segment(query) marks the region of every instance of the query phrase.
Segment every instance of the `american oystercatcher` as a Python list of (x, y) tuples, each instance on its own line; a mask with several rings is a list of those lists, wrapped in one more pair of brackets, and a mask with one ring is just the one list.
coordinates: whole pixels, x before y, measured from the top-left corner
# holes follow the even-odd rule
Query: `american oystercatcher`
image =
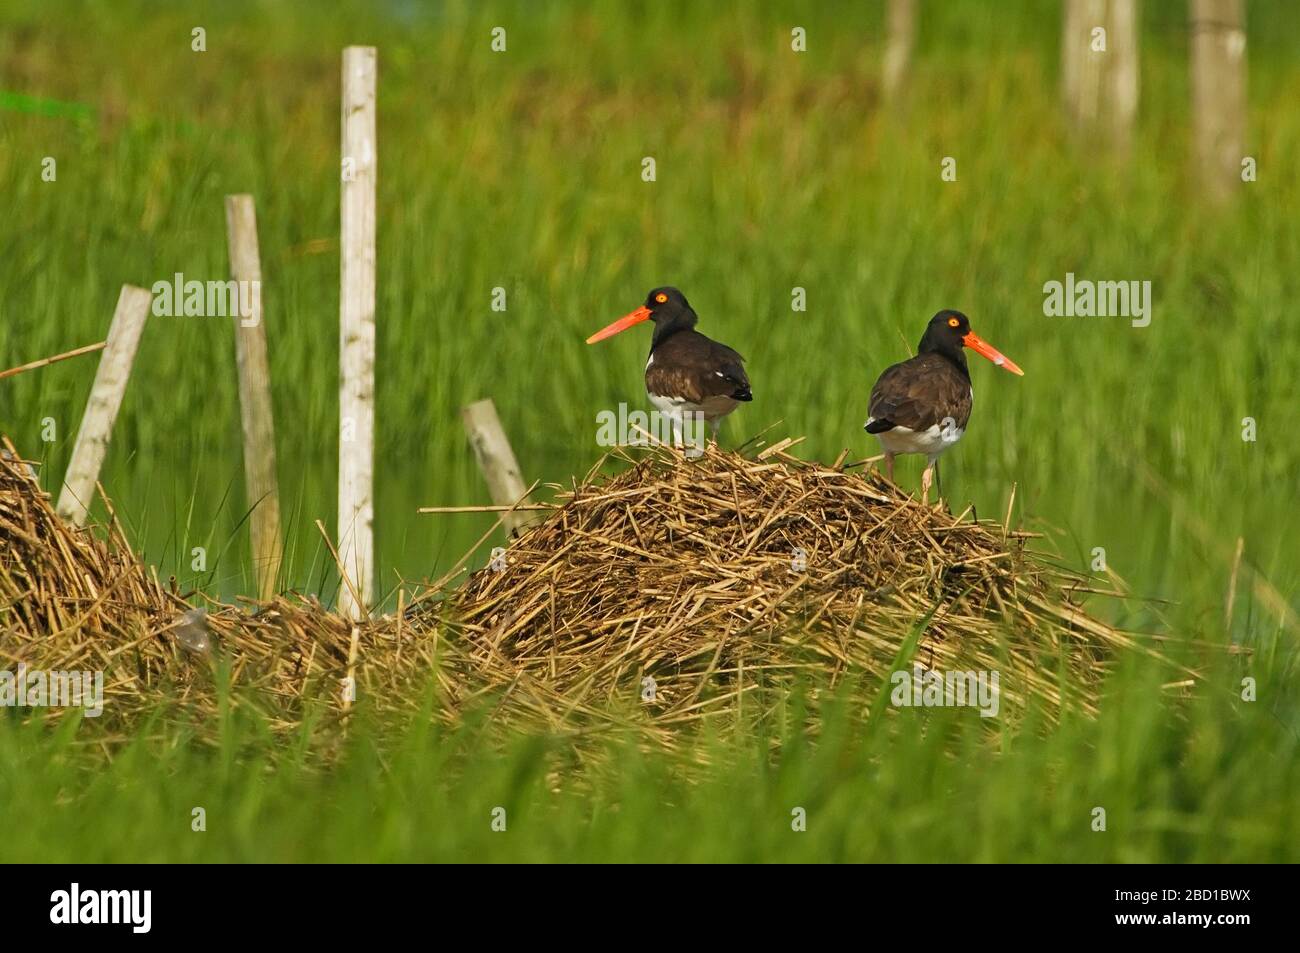
[[(683, 443), (683, 429), (702, 421), (709, 423), (715, 443), (721, 419), (732, 412), (739, 404), (753, 399), (742, 356), (734, 350), (693, 330), (699, 318), (682, 293), (674, 287), (661, 287), (650, 291), (643, 305), (589, 337), (586, 343), (593, 344), (647, 320), (653, 321), (655, 328), (645, 371), (646, 388), (651, 402), (671, 423), (675, 440), (679, 445)], [(699, 429), (695, 427), (685, 442), (699, 455)]]
[(885, 369), (872, 389), (865, 431), (877, 436), (883, 448), (887, 476), (892, 481), (895, 455), (911, 453), (927, 455), (927, 463), (922, 478), (922, 500), (926, 503), (939, 455), (962, 438), (972, 410), (973, 391), (963, 347), (968, 347), (1009, 372), (1023, 376), (1021, 368), (971, 331), (967, 316), (955, 310), (942, 310), (933, 316), (919, 344), (917, 356)]

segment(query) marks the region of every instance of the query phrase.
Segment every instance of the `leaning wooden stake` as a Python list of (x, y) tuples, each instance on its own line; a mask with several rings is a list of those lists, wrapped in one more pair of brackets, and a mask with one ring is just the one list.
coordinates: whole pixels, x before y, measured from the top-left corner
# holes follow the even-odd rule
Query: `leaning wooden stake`
[(374, 420), (376, 179), (377, 163), (376, 116), (375, 112), (377, 57), (374, 47), (355, 46), (344, 49), (342, 69), (341, 290), (340, 295), (340, 420), (338, 536), (340, 561), (351, 583), (340, 588), (339, 610), (353, 618), (364, 616), (372, 601), (373, 571), (373, 454)]
[[(504, 431), (492, 399), (483, 399), (461, 409), (462, 419), (479, 467), (487, 484), (494, 504), (498, 506), (510, 506), (519, 502), (527, 491), (518, 463)], [(516, 510), (507, 514), (502, 520), (509, 535), (513, 534), (543, 518), (539, 512), (531, 510)]]
[(1243, 0), (1194, 0), (1191, 4), (1191, 73), (1195, 143), (1198, 171), (1204, 193), (1213, 201), (1222, 202), (1229, 198), (1240, 184), (1245, 139), (1247, 64)]
[(121, 290), (107, 340), (90, 393), (56, 508), (59, 515), (77, 525), (84, 525), (117, 414), (122, 401), (141, 334), (151, 306), (152, 295), (148, 290), (124, 284)]
[(268, 601), (276, 592), (282, 557), (281, 523), (268, 355), (262, 303), (260, 261), (254, 201), (250, 194), (226, 195), (225, 204), (231, 274), (237, 283), (239, 308), (235, 318), (236, 353), (240, 399), (244, 465), (253, 561), (257, 579), (258, 598)]

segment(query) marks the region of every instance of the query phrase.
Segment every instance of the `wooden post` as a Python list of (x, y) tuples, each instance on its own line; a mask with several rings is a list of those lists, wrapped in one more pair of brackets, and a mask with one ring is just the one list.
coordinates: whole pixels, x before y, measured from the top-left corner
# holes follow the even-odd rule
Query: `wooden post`
[(1212, 201), (1223, 202), (1233, 194), (1240, 182), (1245, 139), (1247, 62), (1242, 0), (1191, 0), (1191, 74), (1193, 117), (1197, 171), (1205, 192)]
[(152, 301), (151, 291), (125, 284), (121, 290), (106, 342), (79, 429), (56, 509), (60, 516), (79, 526), (85, 523), (114, 423), (124, 395), (136, 351)]
[[(1063, 100), (1068, 119), (1077, 132), (1084, 134), (1107, 133), (1112, 145), (1123, 152), (1130, 144), (1139, 100), (1139, 31), (1138, 0), (1064, 0), (1064, 11), (1061, 55)], [(1095, 34), (1099, 27), (1104, 33), (1104, 50), (1103, 36)]]
[(1065, 109), (1069, 120), (1075, 128), (1085, 127), (1095, 119), (1098, 110), (1100, 79), (1100, 55), (1092, 49), (1092, 29), (1103, 25), (1105, 0), (1065, 0), (1062, 40), (1062, 87)]
[(892, 101), (898, 98), (906, 83), (914, 44), (916, 16), (916, 0), (889, 0), (887, 10), (887, 43), (884, 58), (882, 84), (885, 101)]
[[(507, 438), (492, 400), (483, 399), (461, 409), (462, 419), (479, 467), (487, 483), (493, 503), (499, 506), (508, 506), (519, 502), (527, 491), (517, 460)], [(539, 521), (544, 514), (531, 510), (511, 512), (502, 519), (509, 536)]]
[(339, 611), (355, 619), (365, 615), (372, 601), (373, 573), (373, 462), (374, 428), (376, 174), (377, 170), (376, 105), (377, 55), (374, 47), (350, 46), (343, 51), (342, 76), (341, 287), (340, 298), (340, 418), (338, 538), (341, 564), (352, 584), (340, 587)]
[(261, 271), (254, 201), (250, 194), (225, 196), (228, 249), (232, 277), (237, 283), (240, 306), (234, 319), (246, 490), (250, 516), (250, 538), (259, 599), (271, 600), (277, 589), (282, 556), (281, 524), (270, 378), (261, 287)]
[(1131, 145), (1139, 100), (1139, 59), (1140, 41), (1138, 0), (1110, 0), (1109, 19), (1107, 86), (1109, 97), (1109, 118), (1112, 143), (1120, 151), (1127, 152)]

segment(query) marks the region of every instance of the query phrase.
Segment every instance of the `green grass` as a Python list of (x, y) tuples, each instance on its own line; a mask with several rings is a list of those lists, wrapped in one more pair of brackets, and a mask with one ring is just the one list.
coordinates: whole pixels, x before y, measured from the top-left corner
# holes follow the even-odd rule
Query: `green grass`
[[(1112, 678), (1102, 718), (1096, 721), (1071, 717), (1049, 731), (1035, 712), (1020, 731), (989, 733), (973, 710), (870, 711), (842, 694), (823, 705), (819, 737), (810, 740), (798, 698), (777, 699), (738, 729), (701, 735), (676, 757), (646, 754), (624, 738), (584, 743), (581, 763), (571, 740), (493, 731), (479, 718), (454, 731), (433, 727), (426, 713), (400, 726), (379, 726), (362, 713), (333, 765), (322, 766), (311, 752), (327, 730), (316, 724), (275, 748), (255, 719), (236, 712), (224, 715), (215, 748), (199, 747), (157, 721), (119, 751), (109, 765), (77, 745), (71, 721), (54, 733), (0, 718), (0, 798), (8, 824), (3, 856), (12, 861), (575, 861), (1244, 862), (1300, 860), (1300, 739), (1295, 732), (1295, 688), (1264, 679), (1253, 704), (1239, 700), (1240, 664), (1212, 664), (1204, 691), (1192, 702), (1172, 702), (1149, 667), (1128, 665)], [(203, 808), (206, 831), (192, 831), (195, 807)], [(505, 831), (492, 829), (495, 809), (505, 808)], [(795, 808), (805, 811), (806, 830), (792, 830)], [(1096, 807), (1105, 809), (1105, 831), (1093, 830)], [(1277, 713), (1288, 696), (1292, 707), (1289, 726)], [(689, 766), (692, 757), (709, 757), (709, 769)]]
[[(416, 517), (417, 506), (486, 501), (456, 414), (466, 401), (492, 396), (528, 478), (565, 482), (597, 457), (595, 413), (623, 402), (643, 407), (644, 334), (586, 347), (582, 339), (665, 282), (682, 287), (710, 333), (746, 354), (756, 397), (724, 426), (733, 444), (777, 420), (817, 459), (877, 452), (860, 428), (871, 383), (883, 367), (906, 356), (932, 312), (951, 305), (1027, 371), (1019, 380), (975, 359), (976, 410), (965, 440), (944, 462), (944, 491), (1000, 515), (1017, 485), (1017, 519), (1053, 534), (1069, 563), (1086, 569), (1095, 547), (1145, 601), (1113, 609), (1118, 624), (1255, 647), (1260, 675), (1294, 676), (1296, 638), (1243, 575), (1231, 619), (1223, 618), (1237, 537), (1247, 562), (1293, 608), (1300, 601), (1294, 375), (1300, 361), (1297, 183), (1300, 8), (1281, 0), (1249, 4), (1249, 148), (1261, 171), (1229, 211), (1204, 209), (1191, 173), (1186, 5), (1144, 3), (1141, 115), (1127, 163), (1071, 138), (1058, 108), (1058, 2), (926, 4), (908, 108), (895, 115), (880, 106), (881, 9), (868, 3), (395, 3), (389, 16), (365, 4), (16, 2), (0, 16), (0, 368), (103, 338), (120, 283), (227, 275), (222, 195), (247, 190), (257, 199), (288, 551), (285, 582), (332, 598), (336, 583), (313, 521), (333, 526), (336, 443), (339, 49), (350, 42), (380, 47), (377, 540), (383, 587), (445, 571), (489, 524), (478, 517)], [(749, 747), (727, 748), (732, 766), (698, 787), (679, 786), (656, 761), (615, 753), (646, 793), (593, 782), (597, 798), (537, 795), (533, 746), (499, 764), (478, 764), (468, 738), (425, 738), (435, 757), (379, 767), (359, 748), (344, 771), (264, 773), (266, 753), (250, 741), (218, 776), (199, 752), (177, 742), (159, 758), (125, 755), (87, 791), (70, 750), (41, 768), (42, 739), (6, 734), (14, 759), (73, 804), (25, 826), (47, 834), (71, 818), (148, 818), (158, 829), (130, 848), (100, 830), (102, 856), (365, 856), (368, 836), (381, 854), (426, 849), (442, 856), (603, 856), (625, 844), (629, 856), (841, 856), (1014, 859), (990, 831), (1021, 831), (1027, 859), (1051, 857), (1053, 825), (1074, 823), (1101, 776), (1141, 807), (1138, 837), (1087, 836), (1060, 848), (1078, 859), (1265, 859), (1295, 848), (1294, 828), (1278, 827), (1295, 750), (1263, 717), (1214, 728), (1214, 702), (1186, 723), (1152, 700), (1037, 738), (1017, 738), (995, 757), (968, 739), (950, 764), (905, 726), (833, 749), (846, 773), (809, 753), (803, 789), (824, 791), (826, 816), (789, 840), (787, 792)], [(231, 327), (220, 319), (151, 317), (102, 478), (145, 557), (182, 581), (227, 597), (250, 590)], [(0, 426), (57, 486), (89, 388), (94, 360), (82, 358), (0, 383)], [(1152, 280), (1155, 319), (1142, 330), (1119, 318), (1045, 318), (1042, 285), (1071, 271), (1082, 278)], [(511, 764), (531, 780), (538, 830), (495, 837), (470, 832)], [(210, 835), (172, 843), (165, 820), (218, 777)], [(467, 831), (407, 846), (400, 835), (436, 815), (415, 793), (426, 783)], [(304, 826), (361, 813), (336, 844), (298, 843)], [(159, 781), (158, 799), (134, 808), (112, 779)], [(809, 52), (789, 51), (790, 26), (807, 28)], [(508, 53), (490, 52), (490, 29), (508, 28)], [(209, 572), (190, 570), (192, 547), (209, 548)], [(459, 754), (465, 769), (445, 778), (433, 766)], [(663, 803), (682, 805), (680, 826), (653, 813)], [(957, 158), (957, 182), (940, 181), (942, 157)], [(657, 158), (658, 181), (640, 181), (644, 155)], [(794, 286), (807, 288), (808, 312), (790, 311)], [(57, 182), (41, 181), (42, 157), (57, 157)], [(207, 53), (190, 51), (193, 27), (207, 29)], [(489, 309), (494, 286), (508, 291), (507, 313)], [(1258, 421), (1258, 441), (1240, 439), (1244, 416)], [(54, 844), (31, 833), (22, 852)]]

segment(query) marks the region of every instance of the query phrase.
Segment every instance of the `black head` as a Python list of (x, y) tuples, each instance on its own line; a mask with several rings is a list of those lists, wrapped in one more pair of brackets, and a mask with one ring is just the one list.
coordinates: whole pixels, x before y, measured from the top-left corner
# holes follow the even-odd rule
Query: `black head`
[(968, 368), (963, 348), (970, 348), (1005, 370), (1018, 375), (1023, 375), (1023, 371), (1012, 361), (972, 331), (967, 317), (961, 312), (950, 309), (938, 311), (930, 321), (918, 347), (918, 354), (937, 353), (949, 359), (965, 372)]
[(698, 319), (686, 298), (676, 287), (665, 286), (654, 289), (648, 293), (644, 305), (650, 312), (650, 319), (660, 326), (666, 321), (678, 321), (689, 317), (689, 324), (693, 325)]
[(954, 361), (963, 368), (967, 367), (963, 352), (964, 339), (970, 332), (970, 324), (968, 318), (961, 312), (949, 308), (938, 312), (932, 317), (918, 346), (918, 354), (937, 353)]
[(664, 286), (650, 290), (643, 305), (589, 337), (587, 343), (595, 343), (648, 319), (655, 323), (654, 343), (658, 343), (672, 333), (693, 327), (699, 319), (682, 293), (674, 287)]

